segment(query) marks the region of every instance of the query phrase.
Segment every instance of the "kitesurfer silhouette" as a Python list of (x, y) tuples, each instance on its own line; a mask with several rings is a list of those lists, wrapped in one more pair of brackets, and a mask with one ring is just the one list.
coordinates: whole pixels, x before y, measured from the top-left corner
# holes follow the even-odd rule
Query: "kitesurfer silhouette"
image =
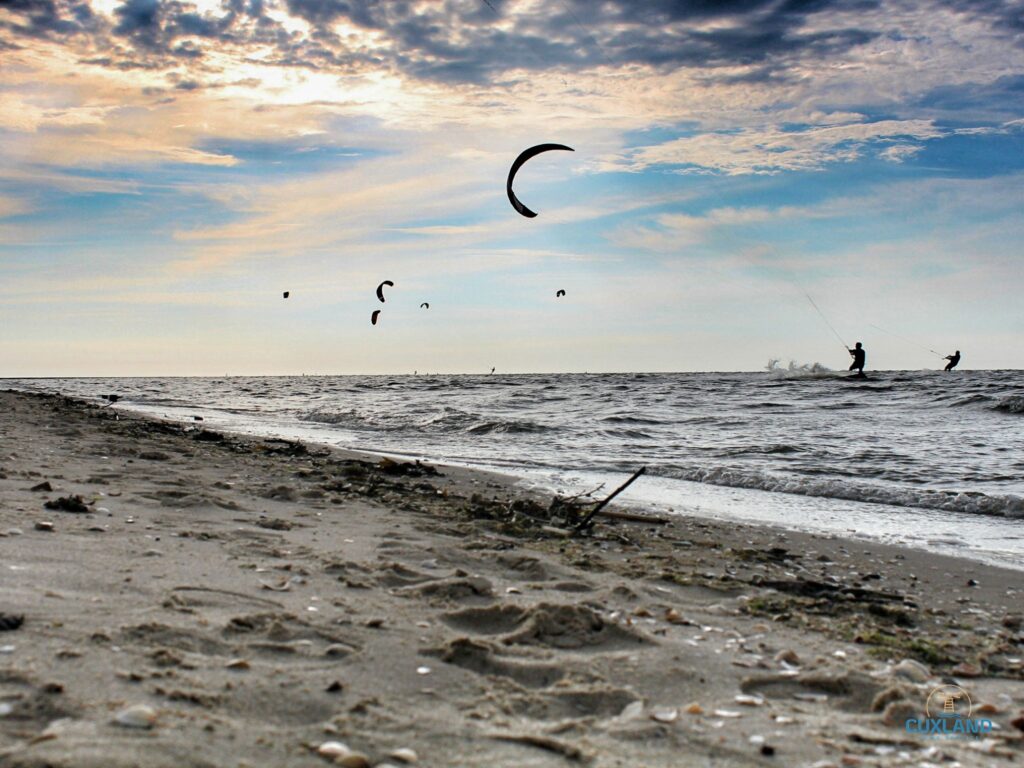
[(859, 374), (863, 374), (863, 369), (865, 365), (865, 351), (862, 346), (862, 342), (856, 342), (854, 349), (848, 349), (849, 353), (854, 358), (848, 370), (850, 371), (857, 370)]
[(950, 371), (955, 368), (958, 364), (961, 358), (960, 351), (957, 349), (954, 355), (946, 356), (945, 359), (949, 361), (944, 370), (946, 371)]

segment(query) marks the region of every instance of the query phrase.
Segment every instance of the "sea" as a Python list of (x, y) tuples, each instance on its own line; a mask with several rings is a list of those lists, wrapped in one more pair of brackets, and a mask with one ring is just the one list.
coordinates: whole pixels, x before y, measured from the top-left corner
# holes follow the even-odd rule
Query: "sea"
[(655, 373), (320, 376), (262, 377), (9, 379), (0, 383), (15, 389), (61, 393), (100, 402), (103, 395), (118, 394), (116, 408), (194, 424), (197, 415), (208, 429), (303, 440), (394, 457), (482, 468), (512, 476), (529, 488), (565, 493), (591, 492), (600, 499), (642, 466), (648, 470), (616, 501), (625, 507), (716, 520), (750, 522), (924, 549), (1024, 570), (1024, 371), (881, 371), (861, 380), (814, 365), (772, 364), (765, 371), (733, 373)]

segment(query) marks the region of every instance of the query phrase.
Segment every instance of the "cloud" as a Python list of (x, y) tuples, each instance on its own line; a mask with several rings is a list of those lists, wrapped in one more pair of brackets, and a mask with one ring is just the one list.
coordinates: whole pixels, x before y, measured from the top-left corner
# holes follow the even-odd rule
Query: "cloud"
[(860, 157), (865, 145), (882, 141), (900, 140), (900, 144), (891, 148), (887, 159), (908, 157), (909, 139), (924, 141), (942, 136), (943, 132), (928, 120), (882, 120), (820, 126), (796, 130), (785, 130), (774, 126), (731, 132), (710, 132), (695, 136), (678, 138), (661, 144), (636, 148), (617, 158), (608, 158), (603, 167), (636, 172), (654, 166), (673, 166), (685, 171), (696, 170), (711, 170), (733, 175), (777, 173), (783, 171), (819, 170), (829, 163), (853, 161)]

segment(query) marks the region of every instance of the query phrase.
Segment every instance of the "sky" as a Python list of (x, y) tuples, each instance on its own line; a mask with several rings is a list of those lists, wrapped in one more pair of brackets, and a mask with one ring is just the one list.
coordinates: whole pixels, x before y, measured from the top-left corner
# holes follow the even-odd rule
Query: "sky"
[[(389, 0), (0, 0), (0, 376), (299, 374), (363, 373), (759, 370), (771, 359), (847, 367), (846, 345), (864, 342), (869, 368), (934, 369), (957, 348), (964, 368), (1024, 368), (1024, 2), (997, 0)], [(550, 141), (574, 148), (533, 157), (516, 175), (515, 192), (539, 216), (524, 218), (511, 207), (504, 187), (511, 162), (525, 148)], [(374, 289), (391, 279), (381, 305)]]

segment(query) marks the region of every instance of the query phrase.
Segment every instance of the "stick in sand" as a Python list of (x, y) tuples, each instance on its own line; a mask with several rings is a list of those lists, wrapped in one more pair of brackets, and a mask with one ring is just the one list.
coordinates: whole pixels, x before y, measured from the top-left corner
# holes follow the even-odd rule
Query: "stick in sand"
[(593, 510), (576, 526), (575, 531), (581, 531), (589, 526), (592, 520), (605, 506), (630, 485), (641, 475), (646, 471), (646, 467), (641, 467), (626, 481), (603, 500), (597, 504)]

